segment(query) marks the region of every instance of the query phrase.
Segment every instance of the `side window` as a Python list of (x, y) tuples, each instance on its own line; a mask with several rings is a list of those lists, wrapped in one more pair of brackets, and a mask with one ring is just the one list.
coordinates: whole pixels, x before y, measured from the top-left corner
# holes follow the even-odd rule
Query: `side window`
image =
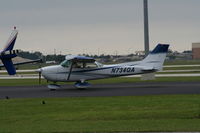
[(83, 62), (74, 62), (73, 67), (74, 68), (84, 68)]
[[(72, 67), (75, 68), (83, 68), (81, 69), (88, 68), (95, 68), (99, 67), (96, 63), (92, 63), (80, 62), (74, 62)], [(70, 66), (72, 62), (68, 60), (64, 60), (60, 65), (63, 67), (67, 68), (70, 67)]]
[(85, 63), (85, 68), (97, 68), (97, 65), (94, 63)]

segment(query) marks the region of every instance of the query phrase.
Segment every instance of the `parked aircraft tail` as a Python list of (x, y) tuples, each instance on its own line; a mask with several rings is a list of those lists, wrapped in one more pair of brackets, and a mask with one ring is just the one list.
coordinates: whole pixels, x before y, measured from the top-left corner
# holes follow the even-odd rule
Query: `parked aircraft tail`
[(142, 66), (145, 66), (144, 71), (158, 71), (162, 70), (164, 61), (166, 57), (168, 50), (169, 44), (159, 44), (152, 50), (154, 51), (151, 51), (147, 57), (140, 62), (141, 67)]
[(9, 51), (9, 50), (13, 50), (17, 37), (18, 33), (18, 29), (17, 31), (15, 26), (14, 29), (11, 34), (2, 52)]
[(12, 59), (12, 58), (16, 57), (18, 52), (20, 51), (16, 50), (13, 50), (15, 43), (17, 38), (18, 32), (16, 29), (16, 27), (14, 27), (14, 29), (9, 38), (4, 48), (0, 53), (0, 58), (2, 61), (2, 62), (4, 65), (9, 75), (13, 75), (16, 74), (16, 70), (13, 64)]

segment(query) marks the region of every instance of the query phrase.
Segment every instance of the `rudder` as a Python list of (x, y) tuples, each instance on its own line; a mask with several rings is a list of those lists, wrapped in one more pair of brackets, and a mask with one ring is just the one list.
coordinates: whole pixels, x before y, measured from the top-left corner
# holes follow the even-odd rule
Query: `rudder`
[(141, 61), (141, 65), (149, 66), (154, 68), (157, 72), (158, 71), (162, 70), (164, 61), (166, 57), (168, 51), (169, 45), (170, 44), (158, 44), (149, 54), (145, 59)]

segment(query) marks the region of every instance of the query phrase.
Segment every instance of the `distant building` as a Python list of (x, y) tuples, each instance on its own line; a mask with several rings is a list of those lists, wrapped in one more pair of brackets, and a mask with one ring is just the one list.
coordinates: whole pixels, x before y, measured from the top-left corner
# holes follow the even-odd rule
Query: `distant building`
[(200, 59), (200, 42), (198, 43), (192, 43), (192, 55), (193, 59)]
[(135, 52), (137, 56), (144, 56), (145, 55), (145, 51), (137, 51)]

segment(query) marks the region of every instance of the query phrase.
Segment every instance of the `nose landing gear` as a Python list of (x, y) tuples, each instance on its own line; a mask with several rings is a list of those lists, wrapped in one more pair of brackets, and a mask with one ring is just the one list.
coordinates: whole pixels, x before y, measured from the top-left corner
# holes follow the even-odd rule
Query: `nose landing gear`
[(53, 91), (60, 88), (61, 86), (55, 83), (53, 84), (49, 84), (47, 87), (52, 91)]

